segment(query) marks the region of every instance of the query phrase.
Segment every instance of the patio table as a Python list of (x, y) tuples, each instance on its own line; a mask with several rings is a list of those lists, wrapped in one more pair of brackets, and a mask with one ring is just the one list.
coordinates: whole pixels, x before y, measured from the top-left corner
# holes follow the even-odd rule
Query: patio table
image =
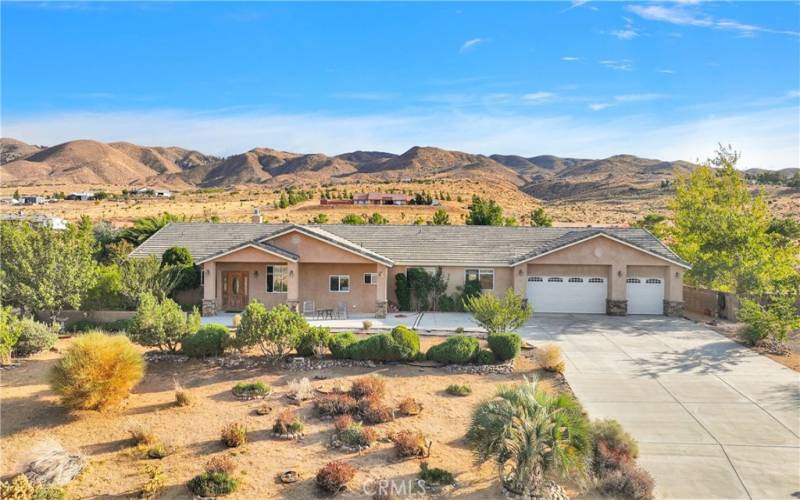
[(333, 318), (333, 314), (334, 310), (331, 308), (327, 309), (320, 309), (317, 311), (319, 319), (325, 319), (327, 318), (332, 320)]

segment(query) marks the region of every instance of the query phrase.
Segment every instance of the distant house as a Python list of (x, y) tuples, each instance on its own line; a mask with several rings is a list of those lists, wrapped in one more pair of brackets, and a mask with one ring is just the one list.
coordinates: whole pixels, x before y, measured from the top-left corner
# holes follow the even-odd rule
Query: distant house
[(75, 201), (90, 201), (95, 199), (95, 193), (91, 192), (74, 192), (76, 193), (71, 193), (65, 197), (66, 200)]
[(43, 204), (47, 201), (44, 197), (40, 196), (23, 196), (21, 199), (21, 203), (25, 205), (34, 205)]
[(0, 214), (0, 221), (21, 222), (27, 222), (31, 224), (45, 226), (57, 230), (62, 230), (66, 229), (66, 221), (62, 218), (44, 215), (42, 214), (25, 214), (21, 212), (11, 214)]
[(406, 205), (410, 203), (413, 198), (412, 196), (403, 194), (383, 193), (357, 193), (353, 195), (353, 203), (357, 205)]
[(351, 205), (355, 202), (351, 199), (336, 199), (320, 198), (320, 205), (324, 205), (328, 206), (333, 205)]
[(129, 193), (130, 195), (135, 196), (159, 197), (164, 198), (170, 198), (174, 195), (171, 191), (164, 189), (160, 189), (147, 187), (143, 187), (134, 190)]

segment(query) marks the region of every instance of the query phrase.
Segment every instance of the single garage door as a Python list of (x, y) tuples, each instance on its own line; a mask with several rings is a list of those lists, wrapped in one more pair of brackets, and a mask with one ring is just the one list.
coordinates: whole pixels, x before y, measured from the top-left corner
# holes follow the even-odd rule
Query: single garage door
[(535, 312), (548, 313), (585, 313), (604, 314), (606, 310), (607, 286), (606, 278), (595, 277), (562, 276), (542, 277), (528, 277), (527, 290), (527, 297)]
[(663, 314), (664, 286), (663, 279), (659, 278), (628, 278), (626, 283), (627, 305), (627, 314), (655, 314), (659, 315)]

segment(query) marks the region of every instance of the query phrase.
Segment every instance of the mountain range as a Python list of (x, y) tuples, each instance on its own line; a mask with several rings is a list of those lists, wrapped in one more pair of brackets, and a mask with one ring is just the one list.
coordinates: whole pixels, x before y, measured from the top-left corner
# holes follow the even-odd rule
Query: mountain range
[[(49, 147), (32, 145), (8, 137), (0, 140), (0, 179), (5, 186), (60, 185), (112, 186), (128, 187), (137, 186), (165, 187), (179, 190), (184, 189), (249, 185), (282, 186), (291, 185), (314, 185), (363, 182), (394, 182), (429, 179), (457, 179), (511, 184), (520, 190), (541, 199), (593, 198), (656, 189), (665, 181), (689, 172), (697, 166), (690, 162), (653, 160), (630, 155), (617, 155), (602, 159), (563, 158), (549, 155), (529, 157), (496, 154), (490, 156), (416, 146), (401, 154), (369, 151), (358, 151), (332, 156), (321, 154), (301, 154), (266, 148), (257, 148), (224, 158), (178, 147), (151, 147), (122, 142), (103, 143), (91, 140), (76, 140)], [(790, 176), (797, 169), (786, 169), (780, 173)]]

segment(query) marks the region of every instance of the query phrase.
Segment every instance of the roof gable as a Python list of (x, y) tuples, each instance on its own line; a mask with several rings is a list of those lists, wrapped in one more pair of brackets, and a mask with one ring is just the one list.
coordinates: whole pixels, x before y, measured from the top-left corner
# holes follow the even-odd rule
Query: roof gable
[(293, 225), (271, 234), (261, 240), (263, 242), (275, 241), (284, 236), (293, 233), (298, 233), (302, 235), (332, 246), (355, 255), (361, 258), (392, 267), (394, 263), (392, 260), (367, 248), (356, 244), (346, 239), (318, 227), (308, 226)]

